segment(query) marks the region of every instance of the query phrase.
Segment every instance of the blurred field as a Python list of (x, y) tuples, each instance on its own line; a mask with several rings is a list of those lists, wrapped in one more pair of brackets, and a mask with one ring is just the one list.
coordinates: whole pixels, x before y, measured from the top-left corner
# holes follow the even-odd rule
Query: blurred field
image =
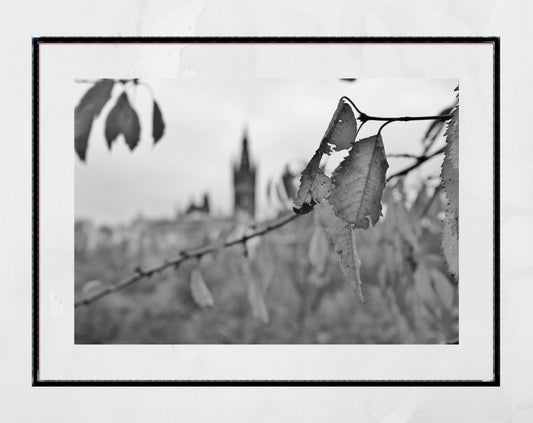
[[(457, 286), (448, 275), (440, 249), (440, 216), (443, 208), (439, 195), (433, 199), (421, 190), (416, 202), (408, 209), (399, 195), (391, 190), (383, 195), (387, 215), (372, 229), (359, 232), (358, 243), (366, 303), (361, 303), (341, 273), (336, 256), (331, 250), (326, 250), (326, 265), (321, 275), (316, 269), (310, 249), (311, 240), (318, 224), (312, 214), (304, 216), (248, 245), (249, 258), (244, 258), (242, 246), (235, 246), (204, 257), (199, 261), (184, 262), (178, 269), (170, 269), (86, 306), (77, 307), (75, 318), (75, 342), (81, 344), (117, 343), (122, 344), (213, 344), (224, 343), (251, 344), (338, 343), (349, 344), (442, 343), (458, 337)], [(94, 228), (78, 223), (76, 230), (76, 298), (131, 274), (137, 266), (146, 267), (178, 254), (183, 248), (195, 248), (225, 239), (234, 228), (233, 220), (198, 219), (190, 221), (140, 222), (121, 228)], [(190, 286), (191, 271), (198, 267), (215, 301), (212, 308), (201, 308), (192, 298)], [(250, 296), (250, 283), (258, 288), (259, 298), (266, 306), (268, 323)], [(247, 271), (246, 261), (251, 265), (251, 272)]]

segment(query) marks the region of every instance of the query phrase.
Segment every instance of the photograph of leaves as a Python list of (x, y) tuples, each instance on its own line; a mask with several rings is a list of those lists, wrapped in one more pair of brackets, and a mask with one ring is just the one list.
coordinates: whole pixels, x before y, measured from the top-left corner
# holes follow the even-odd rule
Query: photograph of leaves
[[(459, 85), (454, 89), (449, 94), (454, 101), (419, 115), (380, 116), (367, 113), (364, 103), (350, 95), (337, 96), (338, 104), (329, 104), (330, 122), (312, 142), (316, 152), (296, 163), (278, 152), (283, 171), (260, 174), (262, 156), (253, 157), (255, 127), (243, 125), (239, 154), (232, 166), (233, 212), (217, 212), (208, 194), (166, 219), (140, 217), (125, 225), (99, 225), (80, 219), (76, 221), (75, 343), (137, 343), (334, 344), (459, 343), (458, 323), (459, 151)], [(94, 128), (99, 124), (111, 155), (125, 143), (133, 161), (138, 152), (145, 138), (153, 151), (162, 145), (176, 142), (172, 134), (173, 109), (157, 99), (161, 94), (150, 82), (139, 79), (76, 80), (85, 89), (75, 108), (75, 150), (77, 165), (83, 170), (92, 167), (91, 148), (100, 135)], [(407, 151), (387, 153), (396, 140), (387, 130), (416, 122), (426, 125), (423, 136), (412, 141), (420, 153)], [(405, 182), (431, 162), (438, 171), (417, 177), (416, 184)], [(364, 80), (340, 79), (334, 83), (350, 85), (364, 84)], [(259, 190), (266, 195), (259, 211)], [(187, 155), (185, 143), (180, 150)]]

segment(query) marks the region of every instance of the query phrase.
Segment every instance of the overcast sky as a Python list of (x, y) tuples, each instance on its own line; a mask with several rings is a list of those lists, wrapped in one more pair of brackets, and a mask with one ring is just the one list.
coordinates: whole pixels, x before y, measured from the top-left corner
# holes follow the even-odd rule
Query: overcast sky
[[(128, 222), (140, 213), (147, 217), (172, 217), (177, 208), (185, 208), (191, 200), (198, 201), (204, 192), (210, 193), (212, 210), (219, 214), (231, 213), (233, 198), (231, 164), (239, 155), (243, 130), (247, 125), (252, 159), (258, 163), (258, 216), (269, 217), (269, 209), (265, 200), (267, 179), (281, 175), (286, 163), (310, 159), (323, 135), (341, 96), (347, 95), (367, 114), (385, 116), (421, 115), (436, 114), (454, 102), (457, 80), (396, 79), (392, 80), (367, 79), (348, 82), (337, 80), (276, 80), (178, 79), (173, 80), (144, 80), (150, 85), (161, 108), (166, 125), (165, 135), (154, 148), (151, 136), (151, 101), (147, 89), (141, 86), (129, 89), (130, 100), (139, 113), (141, 124), (141, 142), (131, 153), (121, 137), (108, 151), (104, 136), (104, 124), (107, 113), (122, 90), (121, 86), (115, 86), (112, 98), (95, 122), (90, 136), (86, 164), (75, 157), (75, 209), (77, 218), (89, 218), (98, 223)], [(420, 153), (420, 140), (430, 122), (397, 122), (387, 126), (382, 133), (387, 153)], [(441, 157), (433, 160), (409, 179), (412, 186), (424, 175), (436, 175), (440, 172)], [(411, 163), (408, 159), (389, 159), (390, 173)], [(369, 124), (362, 131), (362, 136), (375, 135), (379, 123)], [(78, 100), (88, 88), (88, 84), (76, 83), (74, 87)], [(327, 170), (333, 169), (342, 157), (329, 158)]]

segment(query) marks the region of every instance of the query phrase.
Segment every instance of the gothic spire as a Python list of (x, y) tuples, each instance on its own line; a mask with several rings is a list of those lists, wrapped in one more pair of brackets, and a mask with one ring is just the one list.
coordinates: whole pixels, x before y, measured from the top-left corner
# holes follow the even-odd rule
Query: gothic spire
[(256, 170), (255, 166), (251, 161), (248, 143), (248, 132), (246, 127), (244, 127), (242, 138), (242, 147), (240, 159), (234, 166), (234, 204), (235, 212), (242, 211), (253, 217), (255, 214), (255, 192)]
[(241, 170), (244, 169), (249, 169), (250, 167), (250, 161), (248, 147), (248, 131), (246, 126), (243, 133), (242, 146), (241, 166)]

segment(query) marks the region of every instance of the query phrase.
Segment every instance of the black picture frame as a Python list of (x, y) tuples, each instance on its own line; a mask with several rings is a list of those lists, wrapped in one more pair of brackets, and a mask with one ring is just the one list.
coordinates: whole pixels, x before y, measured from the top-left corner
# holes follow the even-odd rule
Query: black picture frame
[[(449, 386), (496, 387), (500, 385), (500, 192), (500, 37), (33, 37), (32, 42), (32, 287), (32, 387), (85, 386), (139, 386), (153, 387), (174, 386), (178, 387), (193, 386), (213, 387), (218, 386), (299, 386), (304, 387), (319, 386), (330, 387), (349, 386), (356, 387), (401, 386), (440, 387)], [(239, 43), (257, 44), (261, 43), (278, 44), (300, 43), (323, 44), (377, 43), (382, 44), (448, 44), (452, 43), (465, 44), (481, 43), (493, 45), (493, 87), (494, 137), (493, 144), (494, 152), (493, 171), (494, 175), (493, 186), (494, 205), (493, 268), (494, 311), (493, 364), (493, 380), (306, 380), (115, 380), (40, 380), (39, 375), (39, 281), (39, 145), (39, 46), (45, 44), (71, 44), (73, 43), (96, 44), (119, 43), (123, 44), (146, 43), (171, 44), (176, 43), (187, 44)]]

